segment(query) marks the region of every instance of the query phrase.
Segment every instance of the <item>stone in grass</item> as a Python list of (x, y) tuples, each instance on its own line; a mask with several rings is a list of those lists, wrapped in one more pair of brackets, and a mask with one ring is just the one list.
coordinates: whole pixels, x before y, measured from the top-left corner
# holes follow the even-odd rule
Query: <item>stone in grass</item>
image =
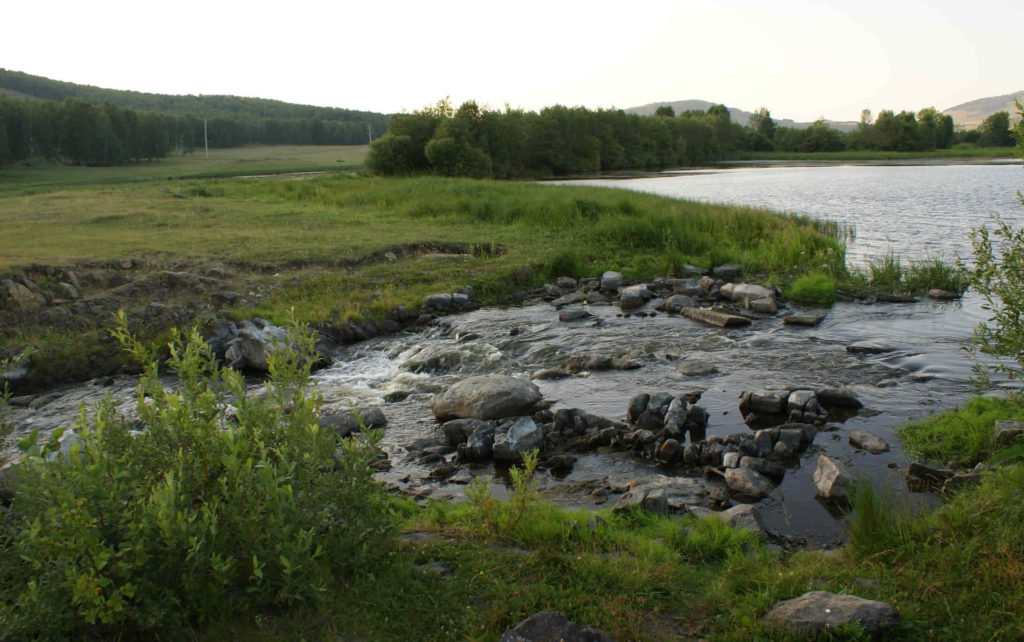
[(823, 591), (813, 591), (793, 599), (776, 603), (761, 619), (761, 623), (766, 627), (791, 629), (805, 634), (813, 634), (844, 625), (858, 625), (870, 634), (893, 628), (900, 623), (900, 615), (892, 605), (883, 602), (870, 600), (851, 595), (841, 595)]
[(837, 462), (823, 454), (818, 454), (818, 465), (812, 478), (818, 496), (828, 500), (841, 502), (847, 500), (848, 494), (852, 487), (852, 479), (848, 474)]
[(603, 631), (591, 627), (578, 624), (568, 620), (561, 612), (543, 611), (533, 615), (519, 623), (514, 628), (504, 631), (498, 642), (613, 642), (613, 638)]

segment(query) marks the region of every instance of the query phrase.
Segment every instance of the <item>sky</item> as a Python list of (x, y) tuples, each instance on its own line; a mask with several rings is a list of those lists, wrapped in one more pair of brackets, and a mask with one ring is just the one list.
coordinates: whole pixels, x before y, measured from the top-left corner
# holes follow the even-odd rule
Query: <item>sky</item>
[(702, 99), (750, 111), (766, 106), (775, 118), (858, 120), (862, 109), (918, 110), (930, 106), (945, 109), (974, 99), (1024, 90), (1019, 31), (1024, 25), (1024, 4), (1019, 0), (926, 1), (920, 0), (797, 1), (695, 0), (518, 0), (511, 2), (424, 0), (241, 2), (178, 0), (174, 2), (66, 1), (12, 2), (4, 4), (4, 35), (0, 42), (0, 67), (66, 81), (109, 88), (173, 94), (230, 94), (388, 113), (420, 109), (449, 96), (455, 106), (468, 99), (498, 110), (506, 105), (534, 111), (553, 104), (599, 108), (627, 108), (654, 102)]

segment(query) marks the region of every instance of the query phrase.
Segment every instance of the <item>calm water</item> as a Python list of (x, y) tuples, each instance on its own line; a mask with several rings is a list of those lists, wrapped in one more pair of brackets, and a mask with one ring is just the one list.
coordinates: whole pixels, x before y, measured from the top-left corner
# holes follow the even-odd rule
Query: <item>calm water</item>
[(969, 230), (989, 223), (994, 213), (1015, 224), (1024, 221), (1024, 210), (1015, 194), (1024, 188), (1024, 172), (1019, 161), (1011, 163), (954, 165), (855, 165), (803, 167), (772, 166), (674, 172), (656, 178), (573, 181), (567, 183), (607, 186), (699, 201), (760, 207), (840, 222), (853, 228), (856, 236), (847, 248), (851, 265), (891, 252), (910, 259), (937, 258), (951, 260), (957, 255), (970, 256)]

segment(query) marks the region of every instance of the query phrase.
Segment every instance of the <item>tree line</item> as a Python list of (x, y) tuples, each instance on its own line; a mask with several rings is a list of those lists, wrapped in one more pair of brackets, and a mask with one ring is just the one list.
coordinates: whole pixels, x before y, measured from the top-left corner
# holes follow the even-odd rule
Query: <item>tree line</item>
[(37, 158), (90, 166), (113, 165), (164, 157), (174, 148), (184, 153), (192, 151), (195, 141), (191, 122), (186, 118), (130, 110), (108, 103), (98, 106), (73, 98), (58, 102), (42, 100), (11, 100), (0, 95), (0, 165)]
[(883, 110), (873, 122), (866, 110), (857, 131), (843, 133), (820, 120), (806, 128), (779, 128), (766, 108), (759, 109), (747, 127), (731, 121), (729, 110), (723, 105), (714, 105), (706, 111), (689, 111), (676, 115), (670, 106), (660, 106), (653, 116), (642, 116), (619, 110), (595, 110), (557, 105), (533, 113), (506, 107), (504, 111), (488, 110), (469, 100), (456, 109), (445, 99), (436, 105), (412, 113), (393, 115), (387, 135), (372, 143), (366, 165), (381, 174), (404, 174), (422, 172), (475, 177), (514, 178), (552, 176), (632, 169), (648, 169), (697, 165), (752, 151), (813, 152), (855, 150), (925, 151), (948, 148), (962, 142), (992, 146), (1013, 144), (1007, 113), (994, 114), (978, 131), (955, 132), (952, 118), (929, 107), (917, 113)]

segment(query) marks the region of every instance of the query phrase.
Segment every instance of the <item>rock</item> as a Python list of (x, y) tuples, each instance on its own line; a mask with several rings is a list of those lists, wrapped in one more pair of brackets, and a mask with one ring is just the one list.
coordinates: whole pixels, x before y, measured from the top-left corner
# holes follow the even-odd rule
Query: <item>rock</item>
[(641, 393), (633, 396), (630, 400), (628, 404), (626, 416), (628, 421), (631, 423), (637, 422), (642, 414), (646, 409), (650, 400), (650, 395), (647, 393)]
[(747, 303), (748, 308), (753, 311), (759, 313), (773, 315), (778, 312), (778, 306), (773, 298), (764, 298), (760, 299), (752, 300)]
[(465, 443), (473, 433), (481, 426), (490, 423), (483, 420), (471, 418), (464, 418), (462, 419), (456, 419), (445, 422), (442, 426), (442, 430), (449, 446), (453, 448)]
[(785, 475), (785, 467), (760, 457), (745, 456), (740, 459), (739, 467), (753, 470), (768, 478), (774, 483), (780, 483)]
[(575, 308), (570, 310), (561, 311), (558, 316), (560, 322), (568, 322), (593, 319), (593, 315), (588, 311), (581, 308)]
[(886, 603), (866, 599), (851, 595), (842, 595), (821, 591), (813, 591), (792, 599), (777, 603), (760, 619), (763, 625), (769, 627), (792, 629), (804, 634), (813, 634), (844, 625), (858, 625), (871, 634), (894, 627), (900, 623), (900, 616), (894, 607)]
[(493, 446), (493, 457), (497, 460), (515, 462), (520, 461), (524, 453), (536, 448), (542, 448), (544, 441), (544, 435), (542, 429), (529, 417), (521, 417), (514, 422), (507, 432), (495, 439)]
[(750, 319), (737, 315), (700, 308), (683, 308), (678, 311), (681, 315), (693, 320), (724, 328), (742, 327), (750, 324)]
[(790, 393), (787, 399), (786, 405), (787, 409), (791, 411), (797, 409), (802, 411), (807, 409), (808, 405), (813, 401), (815, 402), (814, 407), (817, 408), (816, 400), (816, 396), (814, 392), (809, 390), (795, 390)]
[(653, 294), (648, 289), (646, 285), (634, 285), (626, 288), (620, 291), (619, 305), (622, 310), (634, 310), (643, 306), (649, 299), (653, 298)]
[(962, 297), (957, 293), (936, 288), (928, 290), (927, 296), (932, 299), (939, 300), (954, 300)]
[(997, 446), (1010, 446), (1020, 438), (1024, 433), (1024, 423), (1019, 421), (1005, 420), (1000, 420), (995, 422), (994, 428), (995, 430), (995, 442)]
[(728, 452), (723, 455), (723, 462), (722, 464), (724, 468), (735, 468), (739, 467), (739, 464), (742, 457), (741, 453), (737, 452)]
[(225, 353), (225, 361), (232, 367), (236, 369), (248, 369), (265, 372), (269, 369), (268, 357), (274, 350), (288, 347), (288, 338), (286, 329), (255, 321), (244, 321), (238, 325), (237, 335), (228, 341)]
[(825, 317), (825, 314), (801, 313), (796, 313), (783, 317), (782, 321), (784, 325), (789, 325), (807, 327), (813, 327), (819, 325)]
[(533, 375), (532, 379), (546, 380), (559, 379), (571, 377), (573, 375), (566, 370), (561, 368), (548, 368), (537, 372)]
[(494, 446), (496, 426), (491, 422), (481, 422), (476, 428), (468, 437), (466, 443), (460, 447), (458, 452), (460, 460), (471, 461), (483, 461), (488, 459), (492, 456)]
[(955, 492), (961, 490), (966, 487), (976, 485), (980, 483), (982, 479), (981, 473), (976, 472), (969, 472), (971, 473), (958, 474), (946, 480), (942, 486), (942, 492), (947, 493)]
[(828, 500), (837, 501), (845, 501), (852, 486), (852, 479), (837, 462), (823, 454), (819, 454), (817, 468), (812, 478), (818, 496)]
[(542, 397), (538, 387), (532, 383), (504, 375), (482, 375), (468, 378), (457, 383), (445, 391), (434, 396), (431, 402), (431, 408), (436, 418), (441, 421), (458, 418), (497, 419), (530, 414)]
[(613, 638), (603, 631), (569, 621), (564, 615), (558, 612), (543, 611), (535, 614), (524, 620), (511, 629), (504, 631), (498, 642), (613, 642)]
[(659, 310), (670, 313), (676, 313), (685, 308), (693, 308), (697, 307), (698, 303), (694, 297), (686, 295), (676, 294), (669, 297), (655, 308)]
[(664, 415), (663, 424), (667, 433), (673, 437), (677, 438), (683, 435), (683, 425), (686, 420), (688, 407), (686, 400), (681, 397), (674, 397)]
[(318, 421), (320, 427), (329, 430), (342, 437), (347, 437), (366, 428), (381, 428), (387, 426), (387, 420), (380, 408), (369, 408), (364, 410), (355, 409), (339, 412), (327, 412), (321, 415)]
[(38, 308), (46, 304), (46, 299), (23, 285), (10, 280), (4, 280), (2, 283), (2, 292), (6, 295), (7, 303), (7, 307), (11, 309), (30, 310)]
[(666, 279), (666, 285), (669, 285), (675, 295), (682, 295), (688, 298), (696, 296), (700, 294), (702, 290), (698, 278), (679, 278), (677, 279)]
[(436, 294), (427, 295), (424, 299), (423, 305), (430, 310), (439, 311), (447, 311), (453, 307), (453, 296), (449, 293), (440, 293)]
[(724, 511), (715, 514), (718, 518), (727, 523), (734, 528), (738, 529), (747, 530), (761, 536), (765, 534), (763, 523), (761, 519), (759, 510), (755, 506), (748, 504), (739, 504)]
[(711, 271), (713, 278), (720, 279), (727, 281), (733, 280), (742, 276), (742, 267), (736, 264), (731, 263), (727, 263), (714, 267)]
[(631, 370), (641, 367), (640, 363), (621, 357), (613, 357), (601, 355), (577, 355), (569, 358), (565, 365), (565, 369), (572, 373), (578, 373), (586, 371), (623, 370)]
[(916, 462), (911, 462), (905, 474), (908, 486), (911, 490), (916, 491), (941, 488), (947, 480), (955, 476), (955, 472), (948, 470), (935, 468)]
[(749, 408), (752, 412), (781, 415), (785, 413), (790, 393), (784, 389), (777, 391), (765, 391), (758, 393), (753, 393), (749, 399)]
[(80, 291), (73, 284), (65, 282), (61, 282), (57, 285), (63, 292), (66, 297), (70, 299), (76, 299), (80, 298)]
[(557, 287), (561, 288), (564, 290), (573, 290), (577, 289), (578, 285), (577, 280), (571, 277), (567, 276), (561, 276), (557, 278), (555, 283)]
[(621, 273), (613, 271), (606, 271), (601, 275), (599, 289), (603, 292), (615, 292), (622, 286), (624, 281), (623, 276)]
[(846, 346), (845, 350), (850, 353), (857, 354), (882, 354), (894, 351), (894, 348), (886, 345), (866, 341), (864, 342), (857, 342)]
[(823, 406), (830, 407), (838, 407), (854, 409), (861, 409), (863, 405), (852, 392), (846, 389), (840, 389), (828, 388), (815, 391), (818, 402)]
[(730, 490), (745, 496), (759, 499), (768, 495), (775, 487), (770, 480), (754, 470), (747, 468), (731, 468), (725, 470), (725, 481)]
[(698, 478), (657, 476), (652, 480), (635, 484), (619, 497), (614, 510), (619, 512), (635, 508), (640, 508), (656, 513), (685, 512), (687, 506), (709, 506), (709, 500), (706, 482)]
[(714, 364), (686, 361), (679, 364), (676, 368), (677, 372), (685, 376), (706, 376), (720, 372)]
[(721, 287), (721, 294), (733, 301), (738, 302), (750, 302), (756, 300), (769, 299), (773, 299), (775, 294), (774, 290), (759, 285), (744, 283), (739, 284), (731, 283), (727, 283)]
[(580, 303), (581, 299), (581, 295), (578, 291), (574, 291), (559, 297), (550, 302), (556, 308), (560, 308), (569, 305)]
[(858, 429), (851, 432), (849, 436), (849, 443), (855, 447), (866, 450), (873, 454), (876, 454), (888, 451), (890, 447), (883, 439), (873, 434), (863, 430)]
[[(666, 439), (658, 450), (656, 456), (657, 460), (663, 463), (671, 463), (681, 453), (681, 444), (675, 439), (671, 439)], [(650, 432), (648, 431), (637, 431), (640, 432)]]

